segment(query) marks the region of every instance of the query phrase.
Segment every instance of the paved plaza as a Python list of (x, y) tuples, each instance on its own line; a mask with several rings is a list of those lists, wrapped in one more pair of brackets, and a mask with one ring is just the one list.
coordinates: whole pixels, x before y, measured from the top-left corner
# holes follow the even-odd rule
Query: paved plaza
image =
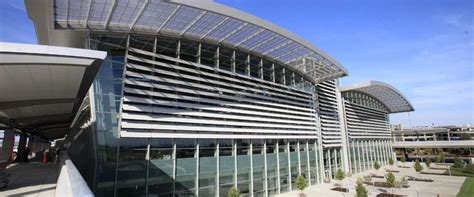
[[(410, 197), (433, 197), (438, 195), (442, 197), (456, 197), (466, 177), (438, 175), (432, 175), (422, 174), (421, 178), (435, 180), (432, 182), (409, 181), (409, 188), (398, 189), (394, 189), (394, 193), (399, 194), (406, 195)], [(363, 173), (359, 173), (345, 179), (342, 182), (344, 186), (349, 188), (349, 194), (330, 190), (335, 187), (334, 185), (341, 182), (333, 179), (331, 183), (326, 183), (320, 184), (306, 188), (304, 193), (305, 193), (307, 197), (320, 196), (329, 196), (334, 197), (341, 196), (355, 196), (355, 189), (357, 177), (361, 177), (377, 171), (374, 170), (370, 170)], [(419, 177), (421, 176), (413, 169), (413, 163), (407, 162), (404, 166), (409, 166), (412, 168), (402, 168), (386, 166), (381, 167), (381, 169), (375, 174), (383, 176), (385, 173), (385, 169), (399, 170), (401, 172), (394, 174), (399, 181), (404, 175)], [(391, 189), (378, 187), (369, 186), (365, 185), (365, 186), (369, 192), (369, 196), (375, 196), (380, 193), (387, 192), (391, 192)], [(279, 197), (296, 197), (301, 192), (297, 191), (280, 194)], [(435, 172), (442, 172), (445, 170), (427, 170), (425, 165), (424, 167), (424, 171)], [(379, 178), (373, 178), (373, 181), (385, 181), (385, 179)], [(436, 166), (434, 163), (432, 166)]]
[(55, 196), (56, 184), (58, 173), (58, 164), (54, 163), (46, 163), (33, 162), (29, 163), (15, 163), (11, 164), (7, 167), (6, 171), (12, 175), (9, 178), (9, 183), (7, 187), (0, 190), (0, 196), (15, 196), (38, 197), (48, 197)]

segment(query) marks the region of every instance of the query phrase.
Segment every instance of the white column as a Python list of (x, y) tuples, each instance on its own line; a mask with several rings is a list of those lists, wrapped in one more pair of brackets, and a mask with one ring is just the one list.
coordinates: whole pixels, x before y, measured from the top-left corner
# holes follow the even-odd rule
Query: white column
[(309, 151), (310, 153), (309, 143), (310, 142), (306, 141), (306, 150), (305, 148), (306, 152), (307, 164), (306, 163), (307, 167), (307, 173), (308, 171), (307, 176), (310, 187), (312, 185), (311, 180), (312, 179), (311, 176), (311, 167), (310, 162)]
[(173, 151), (172, 155), (173, 163), (173, 176), (172, 174), (173, 178), (173, 196), (175, 196), (175, 191), (176, 185), (174, 180), (176, 180), (176, 140), (173, 140)]
[(370, 154), (368, 145), (369, 145), (368, 141), (365, 141), (364, 144), (366, 160), (366, 168), (365, 166), (366, 170), (367, 170), (371, 169), (370, 158)]
[(195, 184), (196, 192), (196, 196), (199, 196), (199, 146), (200, 148), (199, 143), (197, 139), (195, 140), (196, 144), (195, 147), (196, 149), (194, 157), (196, 160), (196, 177)]
[(362, 160), (363, 162), (362, 156), (360, 141), (356, 141), (357, 154), (355, 155), (357, 155), (358, 171), (358, 172), (362, 172), (363, 171), (362, 168)]
[(217, 197), (219, 196), (220, 188), (219, 189), (220, 181), (220, 151), (219, 153), (220, 144), (218, 140), (215, 141), (217, 141), (216, 145), (216, 149), (215, 153), (216, 157), (216, 188), (216, 192), (215, 197)]
[(298, 175), (301, 175), (301, 163), (300, 148), (300, 143), (301, 142), (297, 141), (297, 150), (298, 166)]
[(265, 194), (263, 195), (268, 196), (268, 178), (267, 169), (268, 171), (267, 166), (267, 145), (266, 140), (263, 140), (263, 147), (264, 151), (263, 149), (264, 159), (264, 188)]
[(280, 194), (280, 168), (279, 153), (279, 144), (277, 140), (276, 145), (276, 152), (277, 168), (277, 193)]
[(238, 172), (237, 159), (237, 144), (235, 138), (233, 141), (232, 139), (233, 145), (233, 153), (232, 153), (234, 157), (234, 170), (235, 168), (234, 173), (234, 186), (237, 187), (237, 177), (238, 173), (237, 170)]
[(328, 159), (328, 163), (327, 161), (328, 165), (329, 169), (328, 168), (329, 172), (328, 172), (329, 174), (328, 175), (332, 180), (332, 171), (331, 160), (331, 156), (330, 152), (332, 151), (328, 150), (327, 149), (326, 155)]
[(289, 183), (289, 191), (292, 191), (291, 175), (291, 162), (290, 151), (291, 153), (290, 149), (290, 145), (288, 141), (286, 145), (287, 147), (287, 153), (288, 165), (287, 163), (288, 167), (288, 175), (287, 179)]
[(254, 196), (253, 191), (253, 143), (250, 139), (249, 151), (250, 159), (250, 196), (252, 197)]

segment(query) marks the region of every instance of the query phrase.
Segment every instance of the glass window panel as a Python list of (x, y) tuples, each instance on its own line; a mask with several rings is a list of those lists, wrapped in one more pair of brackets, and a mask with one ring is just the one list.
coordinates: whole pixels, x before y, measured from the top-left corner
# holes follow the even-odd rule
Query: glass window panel
[(150, 139), (150, 159), (149, 170), (148, 189), (150, 196), (161, 196), (167, 194), (172, 194), (172, 190), (168, 189), (173, 187), (173, 161), (172, 157), (173, 147), (173, 139), (155, 139)]
[(145, 159), (146, 154), (147, 150), (147, 139), (131, 138), (122, 138), (120, 142), (119, 165), (117, 171), (117, 194), (120, 196), (145, 196), (147, 163)]

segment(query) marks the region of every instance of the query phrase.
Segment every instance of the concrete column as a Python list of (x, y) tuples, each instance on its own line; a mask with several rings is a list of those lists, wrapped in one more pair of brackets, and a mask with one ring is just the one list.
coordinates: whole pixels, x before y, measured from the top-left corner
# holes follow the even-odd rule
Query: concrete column
[(0, 162), (4, 162), (12, 160), (11, 159), (11, 155), (12, 155), (15, 138), (15, 131), (12, 129), (8, 129), (4, 130), (4, 135), (1, 149), (0, 156)]
[(427, 141), (427, 137), (426, 132), (423, 133), (424, 137), (424, 140)]
[(22, 155), (26, 147), (27, 140), (28, 136), (26, 133), (22, 133), (21, 135), (20, 133), (20, 138), (19, 140), (17, 155), (16, 161), (22, 161)]

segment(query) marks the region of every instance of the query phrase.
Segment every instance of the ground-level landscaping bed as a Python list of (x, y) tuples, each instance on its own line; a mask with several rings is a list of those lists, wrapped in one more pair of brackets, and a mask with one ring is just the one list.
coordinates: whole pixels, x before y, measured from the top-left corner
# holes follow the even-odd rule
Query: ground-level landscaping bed
[(427, 182), (433, 182), (433, 180), (431, 179), (415, 178), (417, 177), (408, 176), (408, 180), (410, 181), (414, 181)]
[(378, 197), (407, 197), (407, 195), (394, 194), (388, 193), (381, 193), (375, 196)]
[[(377, 187), (390, 188), (392, 187), (386, 182), (375, 181), (373, 182), (368, 181), (364, 181), (364, 184)], [(402, 188), (407, 188), (410, 186), (408, 185), (402, 185)]]
[(349, 192), (349, 189), (347, 188), (339, 187), (335, 187), (335, 188), (330, 189), (334, 191), (345, 192), (345, 193)]

